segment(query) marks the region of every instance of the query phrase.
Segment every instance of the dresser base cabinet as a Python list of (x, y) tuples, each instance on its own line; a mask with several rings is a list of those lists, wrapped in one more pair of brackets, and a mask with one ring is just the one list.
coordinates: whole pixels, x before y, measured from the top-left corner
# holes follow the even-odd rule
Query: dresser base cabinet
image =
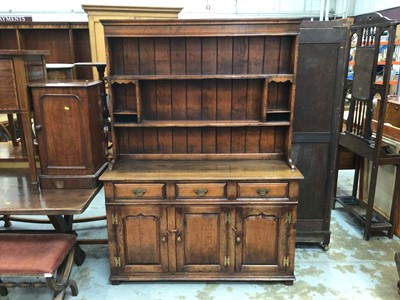
[[(284, 281), (289, 283), (294, 281), (294, 253), (298, 182), (302, 178), (301, 174), (281, 161), (122, 161), (112, 171), (108, 170), (101, 176), (105, 186), (111, 272), (111, 282), (116, 283), (123, 281), (176, 280), (234, 280), (257, 281)], [(244, 171), (246, 163), (257, 167), (253, 168), (252, 175)], [(281, 176), (278, 180), (272, 171), (264, 171), (263, 168), (278, 170)]]

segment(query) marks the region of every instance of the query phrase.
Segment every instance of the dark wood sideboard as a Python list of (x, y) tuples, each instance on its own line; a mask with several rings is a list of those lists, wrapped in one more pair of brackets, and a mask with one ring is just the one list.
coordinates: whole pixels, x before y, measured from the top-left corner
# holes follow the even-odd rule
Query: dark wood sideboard
[(114, 146), (109, 169), (99, 178), (104, 181), (105, 190), (111, 274), (110, 279), (114, 285), (122, 281), (172, 280), (215, 280), (282, 281), (291, 284), (294, 279), (295, 243), (299, 182), (303, 177), (291, 161), (292, 127), (300, 20), (285, 19), (279, 20), (249, 19), (245, 20), (166, 20), (139, 21), (109, 20), (103, 21), (108, 59), (111, 126)]

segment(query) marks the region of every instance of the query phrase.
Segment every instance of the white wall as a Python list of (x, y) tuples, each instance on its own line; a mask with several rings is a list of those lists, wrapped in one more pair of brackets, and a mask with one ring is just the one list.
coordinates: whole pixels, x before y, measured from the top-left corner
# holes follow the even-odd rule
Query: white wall
[(398, 0), (356, 0), (355, 3), (354, 11), (354, 15), (358, 15), (387, 9), (395, 7), (400, 6), (400, 1)]
[(258, 0), (66, 0), (62, 1), (40, 0), (31, 1), (19, 0), (3, 1), (0, 2), (0, 15), (32, 15), (34, 21), (86, 21), (87, 17), (82, 8), (82, 4), (109, 5), (142, 6), (165, 6), (184, 7), (179, 17), (182, 18), (213, 18), (236, 17), (313, 17), (319, 20), (321, 9), (324, 16), (326, 12), (326, 7), (321, 5), (321, 1), (324, 3), (329, 2), (330, 6), (328, 10), (331, 17), (337, 16), (342, 17), (351, 16), (399, 6), (400, 4), (399, 0), (266, 0), (262, 1)]

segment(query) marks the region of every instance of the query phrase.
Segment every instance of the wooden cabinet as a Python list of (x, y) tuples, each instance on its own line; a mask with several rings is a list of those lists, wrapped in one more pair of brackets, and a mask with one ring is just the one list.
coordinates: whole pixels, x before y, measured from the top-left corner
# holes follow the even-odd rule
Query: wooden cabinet
[(338, 129), (340, 122), (338, 113), (343, 92), (343, 83), (346, 72), (345, 65), (346, 38), (348, 33), (348, 21), (332, 21), (328, 22), (303, 22), (300, 29), (298, 75), (296, 87), (296, 98), (293, 129), (293, 160), (303, 174), (305, 178), (300, 184), (297, 231), (296, 241), (304, 243), (319, 243), (325, 248), (330, 244), (330, 219), (335, 186), (334, 170), (337, 157), (337, 151)]
[(104, 182), (108, 223), (111, 275), (111, 282), (157, 280), (216, 280), (283, 281), (290, 283), (294, 280), (294, 255), (296, 215), (299, 182), (303, 177), (291, 161), (291, 140), (297, 56), (297, 39), (300, 20), (157, 20), (137, 21), (105, 20), (103, 23), (108, 53), (111, 127), (113, 136), (113, 153), (110, 159), (110, 168), (100, 177)]
[(98, 177), (106, 167), (106, 143), (103, 128), (103, 107), (104, 103), (102, 97), (103, 81), (71, 81), (53, 83), (47, 82), (31, 84), (30, 87), (34, 106), (35, 128), (39, 149), (41, 172), (39, 176), (40, 186), (44, 188), (93, 188), (99, 185)]
[[(226, 166), (233, 168), (243, 168), (243, 162), (219, 162), (213, 171), (220, 168), (219, 175), (227, 180), (210, 182), (211, 173), (201, 161), (141, 161), (138, 166), (130, 160), (101, 176), (105, 184), (111, 266), (111, 282), (116, 283), (122, 280), (214, 280), (218, 279), (231, 280), (281, 280), (291, 282), (294, 278), (294, 249), (298, 184), (301, 174), (297, 171), (287, 170), (284, 161), (277, 165), (267, 161), (251, 168), (259, 175), (264, 168), (273, 170), (262, 173), (268, 176), (273, 176), (274, 171), (280, 170), (281, 180), (257, 180), (258, 176), (246, 174), (233, 180), (229, 179), (232, 171), (226, 171)], [(167, 180), (166, 173), (173, 169), (181, 171), (179, 176), (173, 175)], [(268, 195), (268, 187), (278, 187), (281, 192)], [(193, 166), (193, 171), (183, 171), (182, 164)], [(165, 177), (165, 181), (150, 180), (149, 176)], [(126, 179), (120, 180), (112, 172), (117, 172)], [(247, 195), (239, 192), (244, 185), (247, 189)], [(122, 175), (124, 168), (131, 170), (128, 174)], [(148, 169), (153, 169), (154, 173), (149, 173)], [(196, 177), (196, 182), (189, 179)], [(198, 169), (202, 175), (197, 174)]]

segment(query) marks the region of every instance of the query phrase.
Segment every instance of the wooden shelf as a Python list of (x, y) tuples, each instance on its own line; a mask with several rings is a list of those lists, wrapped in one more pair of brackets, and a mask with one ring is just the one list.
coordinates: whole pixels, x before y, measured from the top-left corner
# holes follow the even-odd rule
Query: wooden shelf
[(273, 114), (286, 113), (290, 113), (290, 110), (288, 109), (268, 109), (267, 113)]
[(0, 162), (15, 162), (28, 161), (28, 158), (22, 154), (22, 149), (21, 145), (15, 146), (13, 146), (12, 142), (0, 142)]
[[(334, 199), (339, 203), (348, 211), (359, 220), (364, 225), (366, 218), (366, 207), (364, 203), (359, 199), (352, 196), (341, 196)], [(380, 231), (392, 229), (392, 225), (384, 218), (376, 212), (374, 210), (371, 225), (371, 231)]]
[(133, 110), (125, 109), (118, 109), (114, 111), (113, 114), (118, 115), (137, 115), (137, 112)]
[(109, 77), (110, 84), (124, 84), (131, 83), (135, 84), (139, 80), (197, 80), (220, 79), (232, 79), (230, 80), (239, 79), (269, 79), (270, 82), (277, 81), (275, 82), (293, 81), (294, 75), (292, 74), (209, 74), (211, 75), (203, 74), (199, 74), (195, 75), (113, 75)]
[(192, 121), (194, 120), (188, 121), (183, 120), (181, 121), (144, 121), (140, 123), (128, 122), (115, 122), (113, 127), (242, 127), (277, 126), (290, 126), (290, 121), (272, 121), (268, 122), (252, 121), (247, 120), (245, 121), (240, 120), (230, 121), (212, 121), (206, 120)]

